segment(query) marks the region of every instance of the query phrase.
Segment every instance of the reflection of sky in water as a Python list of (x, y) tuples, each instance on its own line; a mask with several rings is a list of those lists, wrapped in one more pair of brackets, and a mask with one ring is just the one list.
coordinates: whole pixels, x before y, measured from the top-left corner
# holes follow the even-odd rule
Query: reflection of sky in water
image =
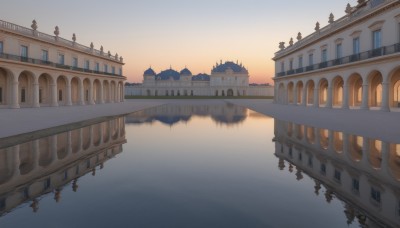
[[(280, 155), (279, 142), (273, 142), (275, 120), (237, 106), (164, 106), (127, 116), (125, 129), (127, 143), (123, 145), (123, 153), (117, 153), (115, 158), (104, 161), (104, 169), (96, 168), (96, 175), (92, 176), (90, 172), (77, 180), (78, 191), (73, 193), (71, 181), (61, 189), (59, 204), (54, 201), (54, 191), (39, 198), (39, 210), (34, 214), (29, 206), (30, 202), (23, 204), (19, 208), (0, 218), (0, 227), (193, 227), (346, 227), (345, 204), (333, 194), (331, 203), (326, 202), (326, 187), (323, 182), (317, 196), (315, 192), (315, 180), (307, 175), (315, 175), (309, 170), (303, 171), (300, 163), (298, 169), (293, 165), (289, 167), (290, 156), (286, 147), (284, 155)], [(282, 134), (282, 129), (276, 127), (277, 135)], [(358, 227), (357, 220), (349, 226)], [(62, 177), (63, 173), (60, 169), (58, 175)], [(5, 192), (4, 184), (0, 191)], [(69, 166), (61, 163), (60, 167)]]

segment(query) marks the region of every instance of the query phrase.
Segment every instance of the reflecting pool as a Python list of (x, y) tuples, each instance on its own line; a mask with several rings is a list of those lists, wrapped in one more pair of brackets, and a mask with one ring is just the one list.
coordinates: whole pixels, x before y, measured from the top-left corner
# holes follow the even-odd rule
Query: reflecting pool
[(400, 144), (384, 142), (346, 133), (280, 121), (238, 106), (227, 104), (175, 105), (171, 104), (142, 111), (60, 133), (0, 148), (0, 227), (328, 227), (400, 227)]

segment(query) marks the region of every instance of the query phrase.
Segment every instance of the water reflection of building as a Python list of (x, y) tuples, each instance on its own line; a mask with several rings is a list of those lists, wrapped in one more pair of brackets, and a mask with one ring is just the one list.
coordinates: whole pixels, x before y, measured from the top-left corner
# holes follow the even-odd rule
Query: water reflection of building
[(357, 219), (360, 224), (367, 224), (372, 227), (381, 226), (400, 227), (400, 144), (394, 144), (359, 136), (324, 129), (320, 129), (276, 120), (275, 129), (276, 155), (279, 159), (279, 168), (283, 171), (286, 167), (285, 163), (289, 163), (289, 171), (294, 172), (298, 180), (303, 179), (303, 172), (315, 180), (315, 192), (318, 196), (322, 185), (326, 188), (325, 197), (329, 203), (335, 196), (345, 203), (345, 214), (349, 223)]
[(38, 211), (41, 196), (52, 193), (56, 201), (60, 202), (62, 189), (68, 184), (72, 182), (72, 187), (73, 191), (77, 191), (78, 187), (78, 178), (88, 173), (96, 174), (96, 169), (102, 169), (105, 162), (122, 152), (122, 146), (126, 141), (125, 137), (124, 118), (122, 117), (116, 119), (55, 135), (35, 140), (6, 148), (0, 149), (0, 214), (8, 213), (21, 204), (29, 202), (34, 212)]
[(216, 123), (230, 125), (239, 123), (245, 120), (247, 116), (247, 110), (246, 108), (233, 105), (229, 104), (223, 105), (171, 105), (173, 104), (148, 109), (131, 114), (126, 117), (127, 124), (133, 124), (152, 123), (156, 121), (166, 124), (171, 126), (180, 122), (188, 122), (192, 116), (201, 116), (203, 117), (210, 116)]

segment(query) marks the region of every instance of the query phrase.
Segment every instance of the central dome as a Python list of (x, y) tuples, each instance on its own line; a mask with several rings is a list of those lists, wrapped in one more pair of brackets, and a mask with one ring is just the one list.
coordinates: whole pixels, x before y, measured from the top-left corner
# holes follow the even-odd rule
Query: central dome
[(147, 69), (144, 73), (144, 76), (155, 76), (156, 74), (152, 68)]
[(230, 61), (228, 61), (223, 64), (217, 65), (217, 66), (213, 68), (212, 73), (224, 73), (228, 70), (230, 69), (235, 73), (248, 73), (247, 69), (243, 66)]
[(174, 80), (179, 80), (180, 78), (180, 74), (176, 71), (172, 69), (168, 69), (168, 70), (163, 71), (157, 75), (157, 79), (158, 78), (161, 80), (170, 80), (172, 78)]
[(185, 76), (191, 76), (192, 75), (191, 71), (186, 68), (184, 69), (180, 72), (180, 75)]

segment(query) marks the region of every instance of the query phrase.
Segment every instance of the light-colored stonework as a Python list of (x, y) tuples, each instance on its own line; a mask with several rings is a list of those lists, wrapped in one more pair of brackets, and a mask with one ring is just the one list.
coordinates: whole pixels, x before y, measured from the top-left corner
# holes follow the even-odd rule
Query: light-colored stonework
[(39, 32), (37, 21), (32, 22), (31, 29), (0, 20), (0, 108), (7, 108), (57, 106), (86, 105), (119, 102), (123, 102), (124, 88), (123, 84), (126, 78), (122, 76), (123, 58), (116, 54), (112, 56), (109, 50), (106, 54), (102, 46), (96, 51), (92, 42), (89, 47), (76, 43), (77, 37), (74, 33), (71, 41), (59, 37), (61, 28), (55, 27), (54, 36)]
[(273, 86), (249, 86), (249, 74), (247, 69), (241, 64), (228, 61), (222, 64), (222, 61), (214, 66), (211, 72), (211, 75), (204, 74), (192, 75), (191, 71), (186, 68), (179, 72), (172, 69), (165, 70), (158, 74), (154, 70), (150, 68), (144, 72), (144, 76), (143, 84), (138, 86), (127, 86), (125, 95), (144, 96), (227, 96), (273, 96)]
[(274, 58), (276, 71), (275, 82), (275, 102), (281, 104), (301, 105), (305, 106), (350, 109), (375, 109), (386, 111), (400, 107), (400, 2), (395, 0), (360, 0), (356, 6), (347, 5), (344, 17), (334, 20), (334, 14), (329, 16), (327, 26), (321, 28), (319, 23), (315, 24), (315, 33), (303, 38), (299, 32), (296, 43), (292, 42), (286, 48), (284, 42), (280, 43), (280, 51), (276, 52)]

